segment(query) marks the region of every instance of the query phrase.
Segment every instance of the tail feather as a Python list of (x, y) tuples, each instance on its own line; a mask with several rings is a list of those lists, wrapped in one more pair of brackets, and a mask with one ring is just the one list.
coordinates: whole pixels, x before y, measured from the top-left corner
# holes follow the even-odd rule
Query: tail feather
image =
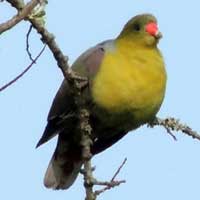
[(45, 175), (44, 180), (44, 184), (47, 188), (58, 189), (66, 189), (70, 187), (76, 179), (83, 163), (81, 159), (81, 151), (80, 146), (77, 146), (70, 138), (66, 138), (62, 135), (59, 135), (58, 139), (58, 143), (55, 151), (50, 162)]
[[(55, 189), (55, 190), (60, 189), (67, 189), (73, 184), (77, 177), (82, 165), (82, 162), (75, 163), (71, 163), (70, 169), (68, 165), (68, 169), (63, 168), (61, 164), (60, 166), (55, 160), (54, 157), (53, 157), (49, 164), (49, 165), (45, 174), (44, 181), (44, 183), (45, 187)], [(66, 163), (65, 162), (65, 167), (67, 167)]]

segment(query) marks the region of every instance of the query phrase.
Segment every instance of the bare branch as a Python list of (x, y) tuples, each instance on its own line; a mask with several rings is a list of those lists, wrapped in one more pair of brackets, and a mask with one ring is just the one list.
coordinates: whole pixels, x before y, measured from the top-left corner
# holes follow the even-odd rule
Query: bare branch
[(106, 191), (111, 189), (112, 188), (113, 188), (120, 185), (121, 183), (125, 183), (127, 181), (123, 180), (117, 181), (115, 179), (120, 172), (123, 167), (125, 164), (127, 160), (127, 159), (126, 157), (115, 173), (109, 182), (99, 182), (97, 180), (94, 184), (96, 185), (105, 186), (105, 187), (99, 190), (96, 190), (95, 192), (95, 196), (97, 196)]
[[(81, 81), (82, 83), (83, 79), (85, 82), (85, 86), (87, 83), (87, 78), (78, 76), (69, 68), (68, 61), (68, 57), (64, 55), (56, 42), (54, 36), (45, 28), (43, 24), (41, 24), (39, 20), (36, 19), (38, 18), (28, 18), (28, 19), (31, 24), (41, 36), (41, 40), (48, 46), (57, 62), (58, 67), (60, 68), (62, 72), (64, 77), (70, 82), (73, 82), (73, 84), (75, 80)], [(23, 8), (23, 0), (7, 0), (7, 2), (8, 2), (19, 11)]]
[(166, 130), (167, 128), (168, 134), (169, 132), (173, 135), (171, 132), (172, 131), (180, 131), (185, 134), (194, 138), (195, 139), (196, 139), (200, 140), (200, 135), (195, 131), (194, 131), (188, 126), (181, 123), (180, 123), (178, 119), (172, 118), (161, 119), (157, 117), (156, 119), (155, 117), (155, 120), (149, 123), (149, 127), (153, 127), (157, 125), (158, 126), (163, 126)]
[(92, 129), (90, 125), (89, 124), (89, 112), (85, 109), (81, 109), (80, 112), (80, 127), (82, 134), (82, 138), (81, 142), (82, 148), (82, 157), (84, 164), (83, 174), (84, 176), (84, 184), (86, 192), (86, 196), (85, 200), (94, 200), (96, 199), (95, 195), (93, 191), (93, 185), (94, 180), (92, 172), (93, 172), (92, 166), (91, 163), (92, 153), (91, 155), (90, 147), (92, 144), (91, 135)]
[(29, 28), (29, 29), (26, 35), (26, 51), (31, 61), (35, 60), (32, 58), (32, 55), (29, 48), (30, 48), (29, 41), (30, 34), (32, 30), (33, 26), (31, 24)]
[[(6, 31), (12, 28), (13, 27), (28, 16), (37, 4), (39, 3), (38, 0), (33, 0), (26, 4), (20, 12), (20, 9), (17, 15), (16, 15), (11, 19), (4, 23), (0, 24), (0, 34), (1, 34)], [(17, 5), (21, 5), (20, 3)]]
[(121, 165), (119, 167), (114, 175), (111, 180), (112, 181), (114, 181), (117, 176), (118, 175), (125, 164), (127, 160), (127, 158), (125, 158)]
[[(68, 61), (68, 57), (63, 54), (61, 50), (57, 44), (53, 35), (49, 32), (45, 28), (37, 19), (33, 18), (30, 18), (28, 19), (32, 25), (42, 37), (41, 38), (41, 39), (49, 48), (53, 54), (55, 59), (56, 59), (58, 65), (62, 72), (64, 76), (67, 80), (73, 80), (71, 70), (69, 70)], [(15, 2), (14, 4), (12, 0), (7, 0), (10, 4), (18, 10), (20, 10), (19, 3), (17, 5), (17, 0), (15, 0)]]
[(119, 181), (102, 182), (96, 182), (95, 185), (98, 185), (105, 186), (105, 187), (99, 190), (96, 190), (95, 192), (95, 196), (97, 196), (105, 192), (106, 191), (111, 189), (117, 186), (118, 186), (123, 183), (127, 183), (126, 182), (125, 180), (121, 180)]
[(45, 45), (39, 53), (28, 67), (25, 68), (24, 71), (19, 74), (19, 75), (9, 82), (1, 87), (0, 88), (0, 92), (1, 92), (14, 83), (19, 79), (27, 72), (28, 72), (33, 65), (38, 59), (42, 54), (44, 52), (46, 45)]

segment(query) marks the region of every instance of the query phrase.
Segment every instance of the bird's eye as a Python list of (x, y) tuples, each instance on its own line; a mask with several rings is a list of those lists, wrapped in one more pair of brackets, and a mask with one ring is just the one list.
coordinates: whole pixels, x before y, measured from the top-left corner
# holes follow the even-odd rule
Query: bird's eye
[(136, 23), (135, 25), (134, 23), (133, 29), (136, 31), (140, 31), (140, 25)]

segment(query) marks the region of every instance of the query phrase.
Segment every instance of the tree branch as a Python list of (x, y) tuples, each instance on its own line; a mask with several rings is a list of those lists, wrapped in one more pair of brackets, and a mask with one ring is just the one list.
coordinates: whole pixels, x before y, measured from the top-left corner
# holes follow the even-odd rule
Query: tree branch
[(189, 136), (190, 136), (195, 139), (200, 140), (200, 136), (197, 132), (193, 130), (188, 126), (179, 122), (179, 120), (174, 118), (169, 118), (163, 119), (156, 117), (153, 121), (149, 123), (149, 127), (151, 127), (151, 128), (155, 126), (163, 126), (171, 136), (175, 137), (172, 132), (173, 131), (178, 131), (176, 132), (180, 131), (185, 134)]
[(33, 0), (31, 1), (24, 6), (23, 9), (21, 9), (22, 5), (22, 3), (19, 3), (17, 4), (20, 8), (18, 11), (18, 14), (16, 15), (11, 19), (4, 23), (0, 24), (0, 34), (1, 34), (6, 31), (12, 28), (13, 27), (21, 21), (25, 19), (30, 13), (31, 15), (31, 12), (39, 2), (37, 1), (39, 0)]
[(14, 83), (19, 79), (27, 72), (30, 70), (33, 65), (34, 63), (35, 65), (35, 63), (42, 54), (44, 52), (46, 45), (45, 45), (39, 53), (35, 58), (34, 60), (33, 58), (33, 60), (29, 66), (24, 69), (21, 73), (12, 80), (10, 81), (6, 84), (1, 87), (0, 88), (0, 92), (1, 92)]
[(29, 29), (26, 35), (26, 51), (30, 60), (33, 61), (34, 60), (32, 56), (31, 52), (29, 48), (30, 48), (29, 39), (32, 29), (33, 28), (31, 24), (29, 28)]
[(117, 181), (115, 180), (117, 176), (118, 175), (125, 164), (127, 160), (127, 159), (126, 157), (115, 173), (109, 182), (98, 182), (98, 181), (94, 184), (97, 185), (105, 186), (105, 187), (99, 190), (96, 190), (95, 192), (95, 196), (97, 196), (106, 191), (111, 189), (112, 188), (113, 188), (120, 185), (121, 183), (125, 183), (127, 181), (123, 180)]
[[(64, 55), (55, 40), (55, 39), (54, 35), (48, 31), (40, 21), (36, 18), (29, 18), (27, 19), (36, 30), (41, 36), (41, 40), (48, 46), (52, 53), (54, 57), (57, 62), (58, 67), (60, 68), (63, 74), (63, 75), (68, 81), (73, 82), (75, 81), (73, 80), (86, 81), (87, 83), (87, 78), (77, 76), (69, 67), (68, 62), (68, 57)], [(8, 2), (19, 11), (23, 9), (23, 0), (7, 0), (7, 2)]]
[[(41, 40), (48, 46), (57, 62), (58, 67), (60, 68), (64, 76), (67, 80), (69, 80), (73, 79), (71, 70), (69, 68), (68, 61), (68, 57), (64, 55), (59, 47), (56, 42), (55, 39), (54, 35), (47, 31), (49, 30), (45, 29), (44, 25), (40, 23), (37, 19), (38, 18), (29, 18), (28, 20), (36, 30), (41, 36)], [(9, 3), (19, 11), (22, 9), (21, 6), (21, 4), (16, 0), (14, 2), (11, 0), (7, 0)]]
[(92, 173), (93, 171), (91, 163), (92, 153), (91, 155), (90, 147), (92, 144), (91, 136), (92, 130), (92, 129), (89, 123), (89, 113), (86, 109), (82, 108), (80, 111), (80, 127), (82, 134), (81, 144), (82, 146), (82, 157), (84, 165), (83, 173), (84, 177), (84, 184), (86, 192), (86, 196), (85, 200), (94, 200), (96, 199), (95, 195), (93, 191), (93, 186), (94, 178)]

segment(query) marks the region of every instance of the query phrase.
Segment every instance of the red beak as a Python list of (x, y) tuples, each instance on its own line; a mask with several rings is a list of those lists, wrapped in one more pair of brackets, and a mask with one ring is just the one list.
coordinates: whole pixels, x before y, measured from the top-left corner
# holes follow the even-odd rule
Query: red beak
[(160, 39), (162, 36), (161, 32), (158, 30), (158, 27), (156, 23), (155, 22), (151, 22), (147, 24), (145, 28), (146, 32), (147, 32), (151, 35), (158, 39)]

